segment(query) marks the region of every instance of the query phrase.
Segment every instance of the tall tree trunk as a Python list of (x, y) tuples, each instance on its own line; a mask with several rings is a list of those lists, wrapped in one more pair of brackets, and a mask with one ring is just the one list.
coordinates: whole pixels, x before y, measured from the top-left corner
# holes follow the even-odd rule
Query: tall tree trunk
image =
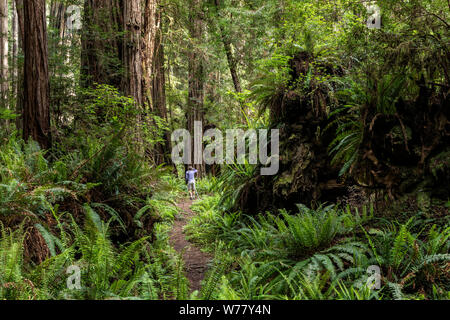
[[(153, 112), (165, 119), (167, 118), (165, 95), (164, 54), (162, 45), (161, 18), (161, 12), (158, 7), (159, 0), (105, 0), (99, 1), (85, 0), (84, 25), (82, 35), (82, 75), (84, 87), (91, 87), (94, 83), (111, 85), (121, 90), (123, 94), (134, 98), (136, 105), (140, 110), (137, 117), (136, 133), (139, 145), (143, 142), (141, 126), (146, 120), (146, 113)], [(161, 154), (167, 154), (168, 144), (164, 144)], [(155, 150), (148, 150), (151, 155), (155, 155)], [(155, 123), (146, 123), (151, 126)], [(168, 134), (165, 140), (169, 141)], [(124, 37), (120, 36), (122, 30)], [(164, 159), (156, 162), (162, 163)], [(104, 36), (109, 33), (109, 37)]]
[(47, 34), (45, 10), (45, 0), (24, 1), (24, 4), (24, 39), (24, 51), (25, 55), (24, 72), (24, 87), (23, 136), (26, 141), (30, 137), (37, 141), (43, 149), (47, 149), (51, 148), (51, 135), (50, 120), (49, 97), (48, 47), (47, 46)]
[(22, 0), (15, 0), (16, 9), (18, 22), (19, 42), (20, 45), (23, 49), (24, 31), (24, 27), (25, 29), (24, 22), (24, 1)]
[(143, 31), (142, 47), (143, 47), (142, 53), (143, 65), (143, 89), (144, 101), (150, 111), (153, 110), (152, 91), (153, 67), (154, 63), (155, 45), (156, 36), (158, 29), (156, 18), (158, 8), (158, 4), (159, 0), (145, 0)]
[[(62, 63), (66, 64), (70, 63), (69, 58), (66, 51), (63, 47), (65, 40), (66, 21), (65, 17), (66, 9), (66, 5), (59, 0), (52, 0), (50, 6), (49, 21), (49, 25), (51, 29), (49, 45), (49, 49), (54, 55), (58, 55), (58, 57), (63, 58)], [(64, 122), (61, 108), (64, 104), (64, 100), (67, 96), (67, 92), (65, 88), (65, 78), (71, 75), (66, 73), (62, 73), (60, 69), (61, 63), (52, 63), (49, 68), (50, 78), (54, 80), (51, 87), (50, 100), (50, 104), (52, 107), (52, 119), (56, 128), (60, 128)]]
[[(152, 100), (154, 108), (154, 112), (168, 123), (165, 86), (166, 86), (165, 66), (165, 60), (163, 39), (162, 20), (162, 11), (159, 7), (156, 13), (156, 28), (154, 54), (152, 84)], [(169, 132), (164, 132), (163, 142), (157, 144), (156, 149), (157, 156), (156, 161), (157, 164), (170, 163), (171, 145), (170, 135)]]
[(201, 141), (195, 141), (195, 122), (201, 122), (203, 127), (204, 121), (204, 90), (205, 74), (203, 62), (204, 58), (204, 55), (200, 46), (203, 40), (204, 24), (201, 13), (201, 0), (190, 0), (190, 34), (193, 41), (194, 42), (193, 47), (189, 52), (188, 60), (189, 60), (189, 76), (187, 123), (188, 129), (192, 137), (192, 151), (191, 164), (198, 170), (200, 178), (205, 175), (205, 166), (200, 156), (200, 152), (194, 148), (194, 144), (200, 147)]
[(65, 17), (66, 9), (66, 5), (63, 3), (57, 0), (52, 0), (50, 10), (51, 25), (58, 33), (59, 39), (61, 42), (64, 37), (66, 20)]
[(81, 62), (82, 86), (87, 88), (91, 87), (95, 84), (107, 84), (119, 89), (122, 83), (122, 40), (120, 32), (123, 25), (122, 14), (122, 3), (118, 0), (85, 0), (84, 9), (84, 19), (82, 35), (82, 49)]
[[(236, 93), (241, 93), (242, 91), (241, 85), (237, 69), (237, 61), (234, 56), (233, 53), (230, 38), (222, 24), (219, 20), (219, 30), (220, 28), (222, 42), (224, 46), (228, 64), (232, 78)], [(221, 0), (214, 0), (217, 14), (218, 18), (220, 19)]]
[[(0, 0), (0, 107), (4, 108), (8, 108), (9, 92), (9, 82), (8, 75), (9, 71), (8, 56), (8, 0)], [(9, 128), (8, 122), (6, 122), (6, 127)]]
[(143, 76), (141, 50), (142, 15), (141, 12), (141, 0), (128, 0), (124, 2), (124, 25), (125, 39), (123, 43), (123, 60), (125, 72), (122, 85), (124, 94), (134, 98), (138, 106), (143, 106), (143, 89), (142, 91)]
[(142, 38), (142, 23), (141, 0), (125, 0), (123, 10), (124, 24), (123, 28), (125, 33), (123, 45), (123, 64), (125, 72), (122, 81), (122, 90), (125, 95), (133, 98), (137, 109), (139, 110), (136, 118), (135, 129), (136, 147), (139, 152), (143, 153), (144, 149), (142, 136), (143, 124), (143, 90), (142, 86), (143, 82), (143, 71), (141, 46)]
[[(19, 39), (18, 20), (17, 11), (15, 1), (12, 1), (12, 20), (11, 24), (12, 46), (11, 50), (12, 56), (12, 60), (11, 58), (12, 64), (12, 82), (11, 80), (12, 86), (11, 91), (13, 96), (15, 96), (14, 103), (14, 109), (16, 112), (16, 114), (20, 114), (21, 112), (18, 108), (18, 103), (19, 99), (18, 90), (19, 87), (18, 82), (18, 74), (19, 76), (18, 67)], [(16, 119), (16, 130), (20, 130), (21, 126), (19, 116)]]
[[(165, 62), (163, 40), (162, 23), (162, 9), (159, 5), (161, 0), (145, 0), (143, 31), (143, 48), (142, 52), (143, 66), (143, 90), (144, 102), (147, 107), (146, 112), (154, 114), (167, 121), (166, 93), (165, 92), (165, 75), (164, 64)], [(146, 151), (149, 156), (156, 164), (170, 163), (170, 137), (168, 132), (164, 132), (164, 143), (157, 143), (155, 147)], [(149, 125), (157, 125), (152, 119), (147, 119)]]
[(18, 56), (19, 52), (23, 52), (24, 30), (24, 15), (23, 0), (14, 0), (15, 8), (15, 12), (14, 16), (15, 24), (16, 28), (14, 37), (16, 46), (16, 50), (14, 55), (16, 63), (17, 63), (15, 67), (17, 71), (16, 84), (16, 114), (19, 115), (16, 119), (16, 128), (19, 132), (23, 130), (23, 110), (24, 92), (23, 88), (24, 80), (24, 71), (23, 64), (19, 64)]

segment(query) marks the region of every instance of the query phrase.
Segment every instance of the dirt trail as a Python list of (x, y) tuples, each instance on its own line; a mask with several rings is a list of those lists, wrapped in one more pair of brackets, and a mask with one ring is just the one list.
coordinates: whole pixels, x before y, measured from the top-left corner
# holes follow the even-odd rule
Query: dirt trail
[(183, 200), (177, 205), (180, 210), (181, 217), (177, 218), (174, 223), (173, 228), (170, 234), (170, 243), (177, 252), (183, 252), (182, 258), (183, 258), (185, 269), (185, 274), (190, 283), (190, 293), (196, 290), (200, 290), (201, 285), (200, 284), (203, 279), (208, 268), (208, 263), (211, 261), (212, 257), (206, 253), (202, 252), (199, 248), (195, 247), (191, 242), (187, 241), (183, 232), (183, 228), (195, 214), (190, 208), (192, 201), (188, 200)]

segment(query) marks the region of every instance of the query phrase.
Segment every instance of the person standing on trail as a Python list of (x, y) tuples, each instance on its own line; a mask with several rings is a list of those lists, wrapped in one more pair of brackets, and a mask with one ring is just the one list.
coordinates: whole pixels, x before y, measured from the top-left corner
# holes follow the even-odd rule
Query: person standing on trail
[(195, 184), (195, 175), (198, 171), (192, 167), (189, 167), (189, 168), (186, 172), (185, 178), (188, 189), (189, 195), (190, 195), (190, 199), (193, 200), (195, 196), (196, 191)]

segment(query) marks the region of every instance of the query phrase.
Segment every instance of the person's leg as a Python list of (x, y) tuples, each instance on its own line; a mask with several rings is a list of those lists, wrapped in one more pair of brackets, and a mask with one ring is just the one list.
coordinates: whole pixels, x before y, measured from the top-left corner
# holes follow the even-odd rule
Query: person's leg
[(193, 184), (194, 183), (190, 182), (188, 184), (189, 195), (191, 200), (193, 199)]

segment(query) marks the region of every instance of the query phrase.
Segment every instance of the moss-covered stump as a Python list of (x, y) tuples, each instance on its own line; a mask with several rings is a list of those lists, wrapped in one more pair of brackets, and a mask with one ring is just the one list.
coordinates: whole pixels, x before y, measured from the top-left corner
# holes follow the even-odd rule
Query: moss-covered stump
[[(302, 52), (297, 55), (290, 62), (292, 80), (284, 91), (272, 100), (274, 102), (270, 107), (273, 128), (280, 128), (280, 170), (276, 176), (266, 176), (256, 175), (243, 189), (236, 208), (249, 214), (253, 214), (276, 208), (282, 208), (295, 209), (295, 204), (302, 203), (309, 205), (314, 202), (327, 201), (333, 201), (344, 194), (345, 190), (344, 185), (338, 183), (338, 176), (339, 168), (330, 165), (331, 160), (328, 153), (328, 146), (333, 138), (333, 130), (327, 130), (324, 134), (324, 129), (330, 124), (329, 113), (329, 106), (334, 103), (328, 93), (329, 88), (322, 85), (318, 78), (337, 73), (331, 66), (313, 64), (313, 59), (309, 54)], [(311, 75), (306, 88), (302, 80), (307, 74)]]
[(427, 199), (437, 198), (447, 201), (450, 197), (450, 91), (448, 87), (425, 84), (423, 79), (418, 82), (417, 96), (406, 101), (399, 96), (389, 112), (380, 111), (376, 99), (358, 106), (358, 117), (355, 122), (361, 124), (355, 132), (362, 137), (354, 152), (354, 162), (346, 168), (345, 179), (340, 177), (340, 171), (344, 164), (340, 163), (333, 164), (329, 150), (330, 145), (338, 136), (338, 128), (332, 112), (348, 102), (335, 100), (330, 90), (337, 91), (320, 80), (330, 76), (339, 76), (343, 73), (329, 65), (318, 62), (308, 53), (303, 52), (298, 54), (290, 61), (291, 79), (284, 90), (280, 90), (269, 99), (272, 128), (280, 128), (280, 170), (276, 176), (261, 176), (257, 170), (257, 175), (246, 184), (241, 193), (235, 209), (250, 214), (281, 208), (294, 209), (296, 204), (301, 203), (312, 206), (320, 202), (335, 202), (346, 195), (347, 187), (356, 186), (381, 195), (388, 195), (390, 199), (400, 198), (404, 195), (419, 195), (420, 201), (426, 207)]
[(413, 101), (397, 101), (394, 114), (385, 114), (377, 113), (375, 106), (367, 106), (361, 121), (366, 124), (360, 151), (360, 160), (354, 170), (353, 174), (356, 179), (379, 189), (386, 190), (391, 198), (396, 198), (404, 194), (419, 193), (428, 193), (430, 197), (435, 197), (446, 200), (450, 197), (450, 99), (449, 90), (443, 87), (437, 88), (420, 84), (419, 96)]

